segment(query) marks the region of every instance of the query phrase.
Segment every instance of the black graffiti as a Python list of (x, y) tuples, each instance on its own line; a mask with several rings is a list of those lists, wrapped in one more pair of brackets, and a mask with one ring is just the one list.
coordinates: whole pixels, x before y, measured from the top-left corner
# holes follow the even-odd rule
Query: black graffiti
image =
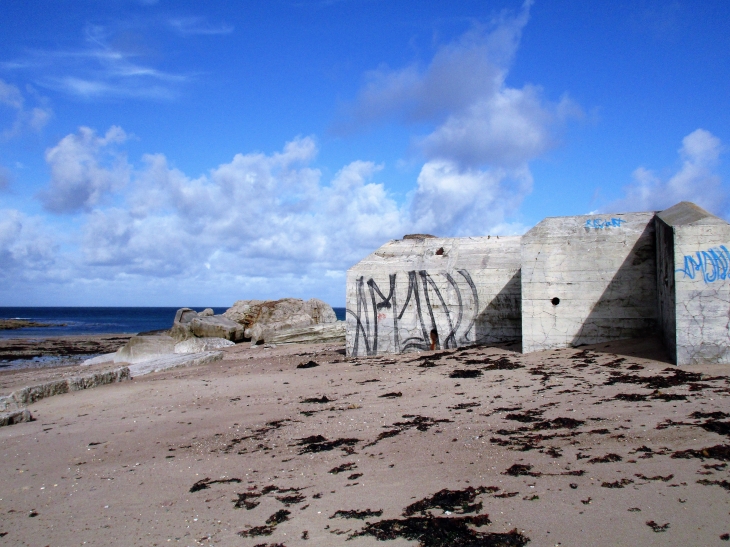
[[(456, 279), (449, 272), (437, 274), (443, 276), (455, 295), (457, 302), (448, 304), (433, 276), (424, 270), (407, 272), (408, 284), (405, 301), (399, 311), (397, 300), (397, 273), (390, 274), (387, 297), (373, 278), (366, 280), (363, 275), (355, 280), (355, 311), (348, 307), (346, 311), (353, 320), (355, 325), (351, 355), (359, 356), (364, 345), (364, 354), (369, 356), (378, 355), (379, 325), (384, 316), (379, 310), (391, 310), (393, 343), (396, 353), (412, 350), (447, 349), (472, 344), (475, 339), (473, 332), (479, 308), (479, 299), (476, 286), (467, 270), (457, 270), (471, 294), (465, 296)], [(412, 333), (401, 341), (400, 324), (406, 314), (414, 314), (420, 336)], [(440, 309), (447, 327), (444, 336), (439, 330), (436, 311)], [(469, 297), (471, 301), (468, 306), (473, 311), (465, 328), (460, 331), (464, 322), (465, 310)]]

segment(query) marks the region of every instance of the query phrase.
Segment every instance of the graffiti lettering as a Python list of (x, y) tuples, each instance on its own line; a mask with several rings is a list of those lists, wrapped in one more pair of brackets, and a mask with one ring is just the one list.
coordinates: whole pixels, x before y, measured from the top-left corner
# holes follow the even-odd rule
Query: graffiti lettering
[(620, 227), (622, 223), (627, 222), (623, 219), (617, 218), (605, 219), (596, 218), (592, 219), (587, 219), (584, 227), (588, 229), (592, 228), (597, 229), (602, 229), (616, 227)]
[[(413, 350), (428, 350), (433, 345), (436, 349), (457, 347), (473, 343), (473, 332), (479, 307), (478, 293), (472, 278), (466, 270), (456, 270), (467, 287), (460, 287), (456, 279), (449, 273), (440, 273), (446, 280), (440, 284), (425, 270), (407, 272), (408, 284), (404, 305), (399, 309), (396, 299), (396, 288), (397, 274), (389, 274), (389, 289), (387, 297), (372, 277), (367, 282), (363, 276), (355, 280), (355, 310), (347, 308), (346, 312), (354, 322), (354, 339), (352, 343), (352, 355), (378, 355), (379, 330), (385, 330), (390, 335), (389, 317), (392, 317), (392, 350), (397, 353)], [(474, 310), (469, 323), (463, 328), (465, 307)], [(406, 336), (401, 342), (401, 330), (405, 331)], [(402, 328), (404, 323), (411, 325), (409, 329)], [(450, 294), (448, 298), (444, 297), (443, 290)], [(467, 296), (461, 293), (466, 288)]]
[(706, 283), (710, 283), (730, 279), (730, 251), (723, 245), (703, 251), (698, 251), (693, 255), (684, 255), (684, 261), (683, 268), (675, 270), (685, 275), (684, 276), (694, 280), (698, 272), (702, 280)]

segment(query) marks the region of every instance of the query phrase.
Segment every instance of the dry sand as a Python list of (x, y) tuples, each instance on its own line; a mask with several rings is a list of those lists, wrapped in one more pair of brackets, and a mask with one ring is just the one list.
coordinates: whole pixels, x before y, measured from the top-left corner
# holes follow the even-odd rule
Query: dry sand
[[(730, 370), (719, 365), (678, 369), (667, 364), (656, 341), (648, 340), (522, 355), (509, 348), (480, 348), (346, 361), (343, 349), (329, 345), (227, 348), (225, 360), (210, 365), (160, 372), (131, 381), (44, 399), (29, 408), (38, 421), (0, 428), (0, 545), (29, 546), (115, 545), (356, 546), (375, 545), (473, 546), (482, 545), (578, 546), (595, 545), (726, 545), (730, 526), (729, 418)], [(312, 360), (318, 367), (296, 368)], [(337, 511), (369, 511), (359, 515)]]

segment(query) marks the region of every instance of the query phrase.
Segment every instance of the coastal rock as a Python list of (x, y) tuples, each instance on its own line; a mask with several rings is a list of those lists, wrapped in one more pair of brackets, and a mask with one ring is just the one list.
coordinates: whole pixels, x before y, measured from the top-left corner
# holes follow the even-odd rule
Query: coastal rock
[(174, 353), (176, 341), (172, 336), (164, 335), (139, 335), (131, 338), (128, 343), (117, 351), (114, 357), (114, 362), (136, 363), (149, 360), (155, 356), (159, 356)]
[(243, 340), (244, 336), (244, 327), (238, 323), (223, 315), (214, 315), (213, 310), (208, 308), (199, 313), (189, 308), (181, 308), (176, 313), (173, 324), (169, 335), (179, 342), (196, 337), (222, 338), (235, 342)]
[(344, 343), (346, 335), (346, 325), (344, 321), (338, 321), (333, 323), (322, 324), (299, 328), (293, 328), (276, 333), (266, 340), (266, 343), (273, 344), (308, 343)]
[(213, 338), (207, 337), (205, 338), (193, 338), (177, 343), (174, 348), (175, 354), (185, 354), (200, 353), (220, 349), (220, 348), (234, 346), (235, 343), (223, 338)]
[(5, 413), (0, 413), (0, 427), (16, 424), (18, 423), (29, 422), (34, 420), (29, 410), (25, 409), (17, 410)]
[(223, 338), (235, 342), (242, 341), (244, 337), (244, 330), (243, 326), (223, 316), (201, 316), (199, 315), (191, 320), (190, 325), (190, 329), (194, 336), (201, 338)]
[(318, 299), (311, 299), (306, 302), (300, 299), (286, 298), (275, 301), (244, 300), (237, 302), (222, 315), (244, 326), (244, 336), (251, 340), (252, 344), (268, 343), (272, 337), (292, 329), (301, 329), (316, 325), (336, 323), (336, 316), (333, 309), (326, 303)]

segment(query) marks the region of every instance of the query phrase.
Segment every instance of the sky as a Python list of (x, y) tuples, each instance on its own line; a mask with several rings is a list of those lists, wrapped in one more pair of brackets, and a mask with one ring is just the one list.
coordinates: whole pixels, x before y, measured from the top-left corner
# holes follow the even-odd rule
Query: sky
[(0, 0), (0, 306), (231, 306), (237, 299), (316, 298), (344, 307), (346, 270), (385, 242), (413, 233), (453, 236), (522, 234), (545, 217), (662, 209), (686, 199), (730, 220), (730, 32), (730, 5), (727, 1), (517, 0), (281, 0), (225, 2), (146, 0)]

